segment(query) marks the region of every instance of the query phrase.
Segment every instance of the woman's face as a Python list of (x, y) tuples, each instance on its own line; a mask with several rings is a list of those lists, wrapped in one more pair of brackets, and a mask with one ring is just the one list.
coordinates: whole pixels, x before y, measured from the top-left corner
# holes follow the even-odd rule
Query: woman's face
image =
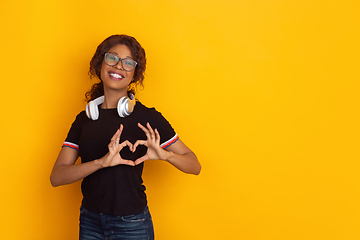
[[(131, 71), (126, 71), (122, 68), (121, 59), (116, 66), (110, 66), (106, 63), (104, 58), (101, 68), (101, 78), (104, 84), (104, 89), (108, 89), (124, 91), (126, 94), (128, 86), (131, 82), (134, 76), (135, 68)], [(110, 48), (106, 53), (114, 53), (118, 57), (122, 59), (127, 58), (133, 58), (130, 49), (126, 45), (118, 44)]]

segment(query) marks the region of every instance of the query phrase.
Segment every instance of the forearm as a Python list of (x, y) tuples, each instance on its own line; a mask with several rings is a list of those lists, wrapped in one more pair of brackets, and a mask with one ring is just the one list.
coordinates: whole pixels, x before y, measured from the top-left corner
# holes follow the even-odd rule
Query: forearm
[(51, 184), (55, 187), (72, 183), (82, 179), (98, 170), (102, 167), (98, 160), (94, 160), (89, 162), (80, 164), (72, 165), (67, 165), (63, 164), (61, 165), (55, 166), (51, 174), (50, 178)]
[(197, 175), (199, 174), (201, 170), (201, 166), (196, 156), (193, 152), (189, 152), (184, 154), (177, 154), (173, 152), (169, 151), (168, 156), (166, 160), (168, 162), (174, 166), (181, 171), (185, 173)]

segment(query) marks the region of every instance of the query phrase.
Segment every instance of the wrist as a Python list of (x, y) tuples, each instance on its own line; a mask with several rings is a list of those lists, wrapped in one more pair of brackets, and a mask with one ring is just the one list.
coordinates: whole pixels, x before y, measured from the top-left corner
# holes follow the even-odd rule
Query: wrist
[(100, 169), (107, 167), (105, 163), (106, 163), (107, 158), (111, 155), (109, 151), (106, 155), (99, 159), (94, 160), (94, 164)]
[(164, 161), (165, 161), (169, 162), (174, 155), (174, 152), (170, 151), (168, 151), (164, 150), (168, 153), (167, 154), (165, 157)]
[(104, 161), (100, 161), (103, 159), (101, 158), (102, 159), (97, 159), (93, 161), (93, 162), (98, 169), (100, 169), (104, 168), (104, 165), (101, 163)]

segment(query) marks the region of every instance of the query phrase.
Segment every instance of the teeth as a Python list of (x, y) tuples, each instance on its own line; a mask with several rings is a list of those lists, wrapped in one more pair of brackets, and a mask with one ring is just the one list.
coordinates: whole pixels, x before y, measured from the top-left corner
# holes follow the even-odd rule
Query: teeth
[(116, 73), (110, 73), (111, 76), (115, 78), (124, 78), (122, 76)]

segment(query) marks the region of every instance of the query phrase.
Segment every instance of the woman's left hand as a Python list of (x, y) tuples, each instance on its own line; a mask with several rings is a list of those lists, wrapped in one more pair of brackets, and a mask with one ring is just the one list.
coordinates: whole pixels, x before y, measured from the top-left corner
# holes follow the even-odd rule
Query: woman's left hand
[(135, 165), (137, 165), (147, 160), (166, 160), (169, 156), (169, 152), (166, 151), (160, 147), (160, 135), (156, 128), (154, 131), (148, 122), (147, 124), (147, 128), (146, 128), (139, 123), (138, 124), (138, 125), (145, 133), (147, 137), (147, 140), (137, 140), (135, 144), (133, 146), (133, 152), (135, 152), (138, 145), (143, 145), (147, 147), (148, 148), (147, 152), (143, 157), (139, 158), (135, 161)]

